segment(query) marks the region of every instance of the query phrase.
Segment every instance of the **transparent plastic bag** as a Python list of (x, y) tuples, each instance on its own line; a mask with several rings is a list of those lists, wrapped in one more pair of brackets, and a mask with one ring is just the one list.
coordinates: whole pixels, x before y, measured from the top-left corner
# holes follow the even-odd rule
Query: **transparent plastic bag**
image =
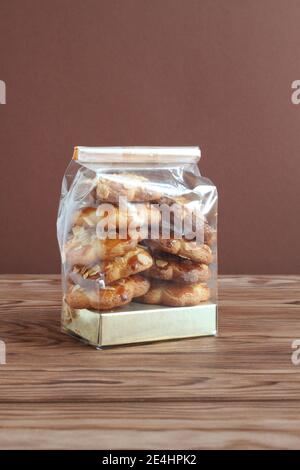
[(75, 147), (73, 158), (64, 176), (57, 223), (58, 240), (61, 254), (63, 295), (62, 326), (65, 331), (99, 347), (109, 345), (215, 334), (217, 326), (217, 191), (213, 183), (200, 175), (197, 163), (200, 157), (200, 150), (196, 147), (149, 148), (143, 147), (119, 148), (99, 148)]

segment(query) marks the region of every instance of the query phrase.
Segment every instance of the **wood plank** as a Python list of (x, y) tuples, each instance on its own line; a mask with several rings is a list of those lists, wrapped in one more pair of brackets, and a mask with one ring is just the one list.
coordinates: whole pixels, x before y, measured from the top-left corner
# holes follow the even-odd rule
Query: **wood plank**
[(293, 403), (286, 404), (281, 401), (272, 403), (245, 403), (241, 404), (233, 403), (214, 402), (210, 404), (204, 403), (161, 403), (153, 404), (149, 403), (95, 404), (58, 404), (54, 407), (50, 404), (20, 404), (9, 409), (0, 407), (1, 420), (0, 427), (0, 436), (1, 448), (14, 449), (16, 446), (21, 449), (33, 448), (40, 449), (178, 449), (279, 449), (299, 449), (300, 444), (299, 427), (300, 429), (299, 404)]
[(7, 365), (0, 365), (0, 448), (7, 448), (86, 448), (174, 448), (179, 447), (196, 448), (295, 448), (300, 447), (300, 366), (294, 366), (291, 361), (291, 342), (300, 337), (300, 276), (227, 276), (220, 279), (220, 332), (217, 338), (204, 338), (121, 347), (97, 351), (60, 332), (60, 282), (58, 276), (2, 275), (0, 279), (0, 339), (5, 340), (7, 348)]

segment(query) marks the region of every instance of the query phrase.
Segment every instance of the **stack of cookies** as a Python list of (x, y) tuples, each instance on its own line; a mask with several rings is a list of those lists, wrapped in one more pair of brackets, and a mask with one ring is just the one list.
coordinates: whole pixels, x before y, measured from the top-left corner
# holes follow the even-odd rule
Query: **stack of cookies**
[[(70, 307), (80, 309), (110, 310), (128, 304), (135, 298), (143, 295), (149, 290), (150, 281), (138, 274), (152, 267), (153, 259), (150, 253), (138, 243), (142, 240), (139, 235), (132, 239), (127, 233), (125, 239), (118, 236), (126, 221), (126, 229), (133, 222), (137, 223), (142, 227), (148, 220), (149, 201), (154, 201), (160, 198), (160, 194), (147, 188), (147, 179), (134, 175), (120, 174), (110, 174), (101, 177), (95, 181), (95, 185), (88, 196), (89, 203), (91, 203), (91, 195), (93, 195), (93, 202), (75, 213), (72, 222), (71, 232), (65, 245), (63, 251), (68, 280), (67, 285), (66, 300)], [(98, 210), (99, 206), (105, 204), (110, 204), (114, 208), (115, 226), (118, 234), (113, 238), (100, 239), (97, 234), (97, 226), (105, 218), (107, 214)], [(126, 196), (128, 203), (128, 210), (124, 215), (118, 204), (120, 196)], [(146, 204), (141, 205), (142, 200)]]
[[(178, 239), (171, 235), (168, 240), (159, 235), (156, 239), (150, 238), (143, 229), (150, 221), (161, 226), (161, 216), (158, 209), (154, 210), (151, 204), (166, 200), (165, 195), (147, 178), (131, 174), (119, 173), (121, 174), (105, 174), (95, 180), (93, 189), (88, 196), (89, 205), (77, 211), (72, 219), (71, 230), (63, 249), (63, 256), (65, 260), (65, 269), (67, 273), (66, 300), (70, 307), (80, 309), (110, 310), (128, 304), (133, 300), (144, 303), (174, 306), (196, 305), (209, 299), (211, 293), (206, 283), (210, 277), (209, 265), (212, 261), (211, 245), (215, 234), (205, 220), (204, 227), (204, 243), (199, 245), (195, 240)], [(124, 217), (126, 217), (126, 231), (131, 223), (138, 223), (140, 228), (137, 236), (133, 237), (127, 231), (125, 239), (119, 237), (102, 239), (98, 237), (97, 228), (107, 214), (98, 210), (100, 205), (106, 203), (113, 204), (115, 209), (114, 220), (118, 234), (123, 231)], [(122, 207), (118, 206), (121, 196), (127, 197), (128, 207), (125, 215)]]
[(150, 288), (138, 301), (149, 304), (159, 304), (168, 306), (179, 307), (197, 305), (202, 302), (207, 301), (210, 297), (210, 290), (207, 283), (211, 276), (209, 265), (213, 259), (212, 251), (210, 246), (213, 242), (214, 238), (214, 233), (207, 223), (204, 227), (204, 243), (200, 244), (195, 240), (188, 240), (184, 238), (176, 239), (176, 238), (152, 240), (148, 240), (144, 242), (148, 247), (152, 255), (154, 260), (153, 264), (145, 273), (150, 279), (151, 284)]

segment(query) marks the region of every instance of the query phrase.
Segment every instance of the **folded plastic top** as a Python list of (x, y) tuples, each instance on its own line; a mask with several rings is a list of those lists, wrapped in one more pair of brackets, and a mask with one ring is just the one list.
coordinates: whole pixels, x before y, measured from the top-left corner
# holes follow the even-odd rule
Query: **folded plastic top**
[(74, 148), (73, 160), (84, 163), (113, 163), (117, 162), (122, 163), (189, 163), (197, 162), (201, 156), (200, 148), (195, 146), (193, 147), (88, 147), (78, 146)]

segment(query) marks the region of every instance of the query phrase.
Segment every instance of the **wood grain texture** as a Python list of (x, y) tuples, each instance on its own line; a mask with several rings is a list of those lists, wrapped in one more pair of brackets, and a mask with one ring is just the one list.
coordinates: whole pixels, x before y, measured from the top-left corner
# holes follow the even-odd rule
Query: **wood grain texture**
[(36, 449), (165, 448), (207, 449), (220, 448), (300, 448), (300, 367), (291, 363), (292, 341), (300, 338), (300, 276), (229, 276), (220, 278), (219, 336), (213, 337), (139, 345), (97, 351), (60, 332), (60, 282), (58, 276), (9, 275), (0, 277), (0, 339), (5, 341), (7, 349), (7, 364), (0, 366), (0, 449)]

